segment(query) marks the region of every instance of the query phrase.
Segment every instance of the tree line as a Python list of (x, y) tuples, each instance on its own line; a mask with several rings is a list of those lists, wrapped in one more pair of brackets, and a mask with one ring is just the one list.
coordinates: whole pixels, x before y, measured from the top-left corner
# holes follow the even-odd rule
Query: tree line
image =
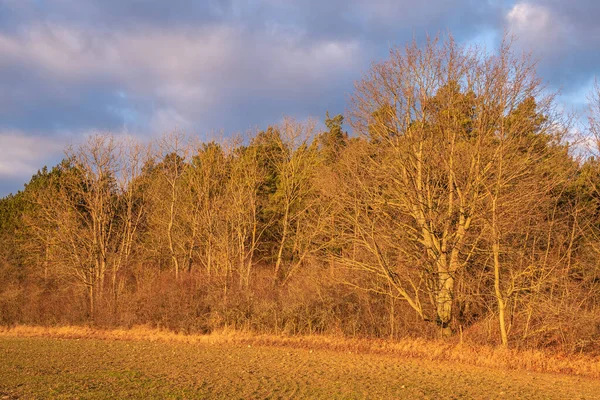
[(494, 52), (457, 45), (451, 37), (391, 49), (389, 58), (374, 65), (356, 85), (347, 114), (353, 134), (345, 132), (343, 115), (326, 116), (324, 132), (315, 122), (299, 122), (291, 119), (245, 135), (204, 142), (176, 131), (148, 145), (108, 134), (90, 136), (85, 143), (68, 149), (61, 164), (40, 170), (21, 191), (0, 200), (0, 323), (50, 324), (89, 323), (106, 326), (145, 324), (188, 332), (204, 332), (227, 328), (273, 333), (386, 337), (415, 336), (419, 337), (456, 336), (476, 342), (529, 347), (555, 346), (570, 351), (598, 351), (600, 345), (600, 165), (597, 156), (600, 133), (600, 89), (591, 94), (585, 144), (573, 142), (573, 123), (536, 75), (535, 62), (515, 51), (509, 38)]

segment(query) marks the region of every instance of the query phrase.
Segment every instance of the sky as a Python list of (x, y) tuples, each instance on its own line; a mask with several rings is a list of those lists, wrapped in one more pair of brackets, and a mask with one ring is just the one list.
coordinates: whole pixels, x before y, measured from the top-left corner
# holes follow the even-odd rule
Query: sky
[(150, 139), (176, 129), (190, 134), (208, 137), (217, 133), (226, 135), (276, 123), (286, 116), (323, 120), (326, 109), (333, 115), (344, 112), (355, 82), (366, 73), (372, 62), (385, 59), (391, 47), (449, 31), (458, 42), (492, 45), (507, 31), (518, 36), (518, 46), (539, 60), (538, 71), (551, 90), (561, 90), (560, 100), (569, 108), (582, 110), (595, 77), (600, 73), (600, 0), (244, 0), (0, 0), (0, 197), (19, 190), (40, 167), (58, 163), (67, 144), (74, 144), (93, 133), (110, 133)]

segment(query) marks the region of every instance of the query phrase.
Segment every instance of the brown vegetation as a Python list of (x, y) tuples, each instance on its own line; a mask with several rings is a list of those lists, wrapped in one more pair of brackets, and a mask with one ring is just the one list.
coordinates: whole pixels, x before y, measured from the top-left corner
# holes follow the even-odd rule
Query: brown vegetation
[(128, 329), (112, 329), (108, 330), (78, 326), (38, 327), (20, 325), (9, 328), (0, 328), (0, 337), (26, 337), (139, 341), (202, 344), (226, 344), (249, 345), (294, 348), (310, 350), (327, 350), (365, 354), (380, 354), (431, 361), (457, 362), (461, 364), (498, 369), (579, 375), (594, 378), (600, 378), (600, 358), (581, 354), (568, 354), (535, 350), (515, 350), (498, 347), (467, 344), (454, 341), (404, 338), (396, 340), (346, 338), (320, 335), (299, 335), (293, 336), (262, 334), (229, 330), (217, 331), (204, 335), (176, 333), (172, 331), (138, 326)]
[[(569, 119), (556, 109), (554, 96), (546, 92), (529, 57), (515, 55), (508, 40), (493, 55), (477, 48), (463, 48), (450, 39), (392, 49), (389, 59), (375, 65), (358, 84), (348, 112), (354, 136), (343, 131), (343, 116), (326, 117), (327, 130), (319, 133), (314, 122), (300, 123), (291, 119), (244, 137), (201, 143), (176, 131), (147, 147), (108, 135), (91, 136), (86, 143), (67, 151), (65, 160), (50, 170), (43, 168), (22, 191), (0, 201), (0, 325), (90, 325), (103, 328), (146, 326), (191, 334), (237, 330), (269, 335), (322, 335), (377, 339), (459, 337), (464, 346), (497, 345), (516, 348), (515, 353), (477, 350), (494, 361), (503, 353), (512, 364), (520, 365), (520, 351), (550, 348), (564, 353), (597, 355), (600, 350), (600, 164), (597, 158), (579, 156), (565, 138), (569, 130)], [(597, 95), (591, 98), (590, 134), (598, 134), (600, 109)]]

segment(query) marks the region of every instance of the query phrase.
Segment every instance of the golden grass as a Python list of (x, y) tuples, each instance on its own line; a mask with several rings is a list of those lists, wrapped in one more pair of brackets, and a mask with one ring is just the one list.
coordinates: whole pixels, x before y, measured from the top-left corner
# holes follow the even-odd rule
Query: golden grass
[(273, 346), (350, 352), (383, 354), (434, 361), (454, 362), (483, 367), (576, 375), (600, 378), (600, 357), (554, 353), (537, 350), (520, 350), (452, 343), (440, 340), (430, 340), (406, 338), (396, 341), (368, 339), (352, 339), (327, 336), (281, 336), (257, 334), (228, 330), (224, 330), (205, 335), (189, 335), (140, 326), (129, 329), (114, 329), (108, 330), (77, 326), (47, 327), (18, 325), (13, 327), (0, 327), (0, 336), (25, 337), (46, 337), (70, 339), (88, 339), (201, 343), (206, 344), (235, 343), (249, 345)]

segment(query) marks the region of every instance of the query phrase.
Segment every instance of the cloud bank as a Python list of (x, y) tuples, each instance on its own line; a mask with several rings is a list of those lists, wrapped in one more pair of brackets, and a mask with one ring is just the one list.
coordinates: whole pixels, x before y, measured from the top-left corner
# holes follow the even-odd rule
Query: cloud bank
[(367, 70), (371, 62), (385, 57), (390, 46), (450, 30), (460, 42), (499, 37), (506, 28), (518, 35), (520, 45), (541, 57), (540, 71), (550, 83), (568, 93), (579, 93), (596, 73), (600, 54), (600, 30), (595, 23), (600, 7), (594, 0), (528, 0), (524, 1), (462, 0), (455, 1), (361, 0), (299, 1), (285, 0), (220, 0), (198, 1), (174, 0), (0, 0), (0, 196), (19, 189), (42, 164), (59, 161), (64, 144), (92, 131), (124, 133), (148, 138), (176, 128), (201, 135), (222, 129), (226, 132), (240, 131), (278, 121), (284, 115), (322, 118), (326, 109), (333, 113), (343, 112), (354, 82)]

